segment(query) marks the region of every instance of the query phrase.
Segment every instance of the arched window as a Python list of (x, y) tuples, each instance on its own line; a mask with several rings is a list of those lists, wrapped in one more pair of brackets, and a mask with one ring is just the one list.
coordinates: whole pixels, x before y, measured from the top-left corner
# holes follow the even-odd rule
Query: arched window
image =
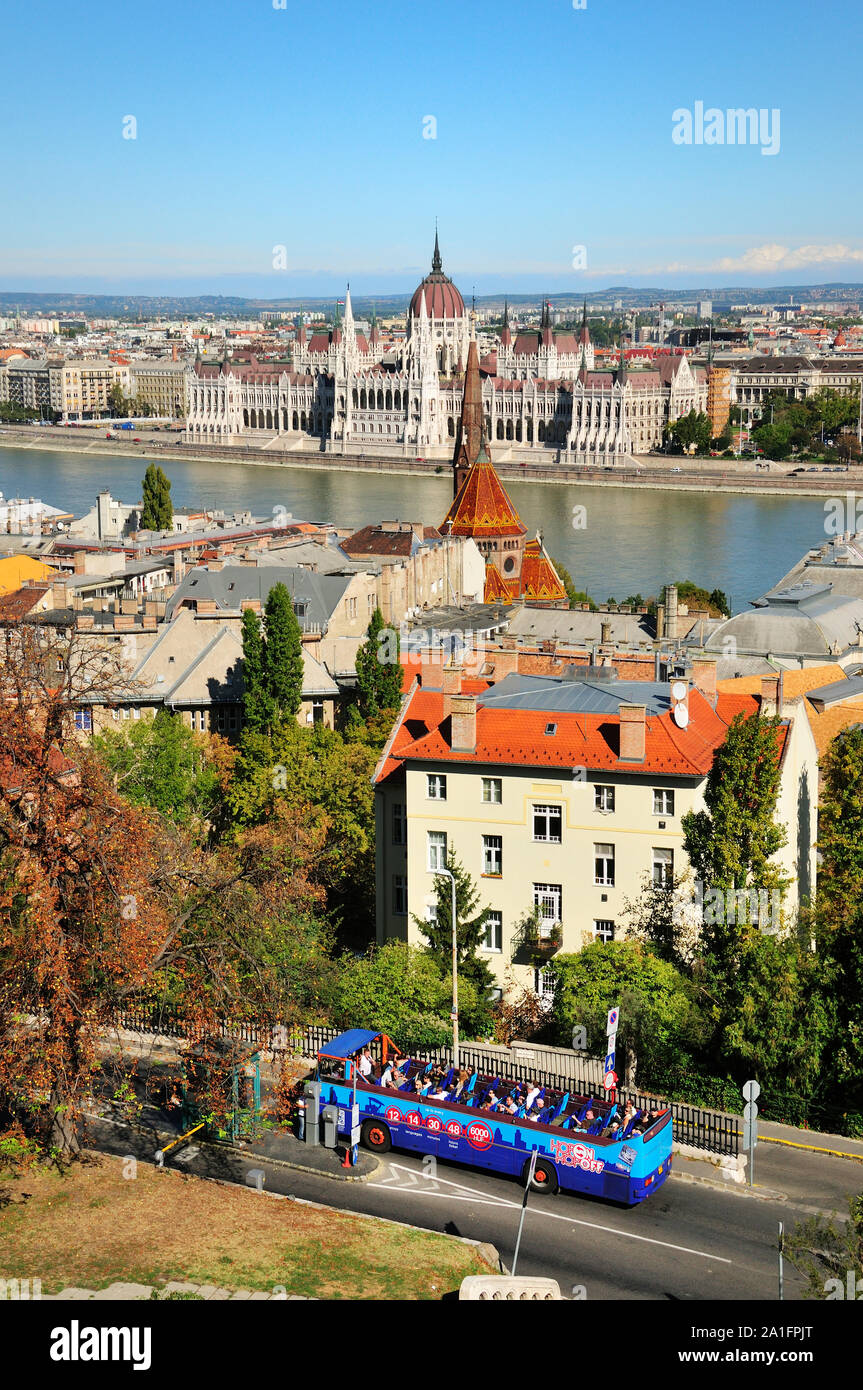
[(502, 440), (504, 437), (504, 425), (502, 420), (498, 419), (497, 423), (496, 432), (496, 436), (498, 440)]
[(516, 423), (515, 432), (516, 441), (521, 442), (522, 440), (522, 422), (519, 418)]
[(353, 388), (352, 395), (352, 403), (354, 408), (358, 408), (359, 401), (358, 400), (358, 392), (356, 388)]
[(527, 442), (532, 444), (533, 440), (533, 422), (529, 419), (526, 426), (527, 432)]
[(447, 423), (448, 435), (453, 438), (455, 434), (455, 423), (453, 417), (449, 415)]
[(377, 394), (377, 410), (383, 410), (384, 406), (384, 398), (382, 389), (378, 389)]
[(394, 395), (394, 407), (397, 411), (401, 409), (401, 395), (399, 390), (397, 389)]
[(541, 418), (538, 423), (538, 430), (537, 434), (538, 442), (545, 442), (545, 423)]
[(282, 427), (284, 431), (289, 431), (289, 416), (287, 408), (282, 408)]
[(364, 410), (367, 408), (367, 396), (365, 388), (363, 388), (360, 393), (360, 408)]
[(247, 408), (244, 408), (243, 413), (243, 419), (244, 427), (249, 428), (249, 412)]
[(294, 409), (292, 416), (292, 427), (296, 432), (299, 428), (299, 421), (298, 412)]
[(266, 428), (271, 431), (273, 427), (272, 411), (267, 409), (266, 416)]
[(389, 390), (387, 390), (385, 398), (385, 409), (390, 410), (392, 409), (392, 392)]
[(507, 440), (513, 440), (513, 425), (511, 420), (506, 421), (506, 434), (505, 436)]

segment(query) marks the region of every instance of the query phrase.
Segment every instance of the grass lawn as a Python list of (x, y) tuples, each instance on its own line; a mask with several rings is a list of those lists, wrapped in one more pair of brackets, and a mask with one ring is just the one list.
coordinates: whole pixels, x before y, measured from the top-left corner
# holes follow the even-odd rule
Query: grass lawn
[(98, 1154), (72, 1167), (65, 1177), (47, 1169), (0, 1177), (0, 1243), (3, 1278), (41, 1278), (44, 1295), (72, 1286), (99, 1289), (121, 1280), (159, 1286), (171, 1280), (267, 1291), (280, 1284), (289, 1293), (325, 1299), (434, 1299), (457, 1289), (464, 1276), (490, 1272), (477, 1251), (452, 1238), (282, 1200), (138, 1163), (135, 1179), (124, 1178), (123, 1160)]

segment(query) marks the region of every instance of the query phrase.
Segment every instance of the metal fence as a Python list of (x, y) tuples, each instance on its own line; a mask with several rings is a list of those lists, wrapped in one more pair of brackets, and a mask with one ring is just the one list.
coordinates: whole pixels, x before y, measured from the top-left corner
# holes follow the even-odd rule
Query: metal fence
[[(312, 1057), (343, 1030), (332, 1026), (313, 1026), (294, 1030), (272, 1021), (220, 1019), (196, 1026), (169, 1006), (132, 1006), (115, 1014), (115, 1025), (128, 1031), (189, 1039), (214, 1034), (248, 1043), (267, 1051)], [(635, 1109), (670, 1108), (676, 1142), (721, 1155), (738, 1156), (740, 1145), (738, 1117), (619, 1087), (615, 1095), (620, 1106), (631, 1100)], [(532, 1082), (561, 1093), (568, 1092), (601, 1101), (605, 1093), (596, 1080), (544, 1070), (535, 1061), (497, 1055), (503, 1050), (468, 1044), (459, 1047), (459, 1063), (473, 1071), (493, 1074), (509, 1082)], [(451, 1067), (454, 1055), (450, 1047), (418, 1048), (424, 1058)]]

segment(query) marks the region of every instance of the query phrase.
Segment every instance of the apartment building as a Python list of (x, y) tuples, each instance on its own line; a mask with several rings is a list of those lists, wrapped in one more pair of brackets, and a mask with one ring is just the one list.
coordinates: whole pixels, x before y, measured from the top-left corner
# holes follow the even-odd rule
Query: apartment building
[(156, 417), (173, 419), (185, 418), (188, 412), (189, 396), (188, 382), (189, 370), (184, 363), (172, 360), (160, 361), (135, 361), (130, 364), (131, 378), (131, 393), (139, 403), (149, 406)]
[[(397, 939), (423, 944), (416, 918), (427, 920), (435, 905), (436, 875), (451, 848), (476, 882), (482, 902), (492, 913), (483, 949), (501, 987), (511, 964), (515, 978), (543, 993), (550, 985), (545, 965), (558, 951), (577, 952), (585, 943), (625, 936), (627, 901), (636, 899), (647, 882), (666, 884), (689, 867), (683, 844), (682, 816), (703, 807), (707, 776), (734, 715), (776, 710), (775, 678), (760, 695), (717, 693), (715, 661), (694, 661), (689, 678), (670, 682), (621, 680), (613, 668), (575, 668), (558, 677), (509, 674), (497, 684), (465, 679), (457, 667), (426, 664), (413, 686), (376, 771), (378, 941)], [(786, 901), (791, 912), (815, 886), (814, 827), (818, 753), (803, 709), (785, 713), (778, 735), (782, 778), (777, 817), (787, 825), (787, 843), (776, 859), (793, 883)], [(536, 906), (540, 911), (540, 937), (525, 942), (516, 928)]]

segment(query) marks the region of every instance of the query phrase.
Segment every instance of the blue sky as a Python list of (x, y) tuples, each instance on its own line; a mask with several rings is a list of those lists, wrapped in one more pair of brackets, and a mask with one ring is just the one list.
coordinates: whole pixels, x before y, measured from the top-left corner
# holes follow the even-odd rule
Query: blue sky
[[(356, 293), (409, 291), (428, 267), (437, 216), (445, 266), (464, 292), (596, 290), (614, 284), (685, 286), (863, 281), (860, 57), (863, 15), (859, 0), (716, 0), (590, 0), (577, 11), (570, 0), (304, 0), (148, 0), (143, 4), (42, 2), (7, 7), (3, 28), (5, 213), (0, 225), (0, 289), (277, 295), (332, 294), (348, 279)], [(762, 154), (762, 144), (674, 143), (675, 112), (692, 111), (703, 108), (779, 110), (778, 154)], [(124, 117), (137, 122), (136, 139), (123, 139)], [(276, 247), (284, 247), (285, 270), (272, 268)]]

